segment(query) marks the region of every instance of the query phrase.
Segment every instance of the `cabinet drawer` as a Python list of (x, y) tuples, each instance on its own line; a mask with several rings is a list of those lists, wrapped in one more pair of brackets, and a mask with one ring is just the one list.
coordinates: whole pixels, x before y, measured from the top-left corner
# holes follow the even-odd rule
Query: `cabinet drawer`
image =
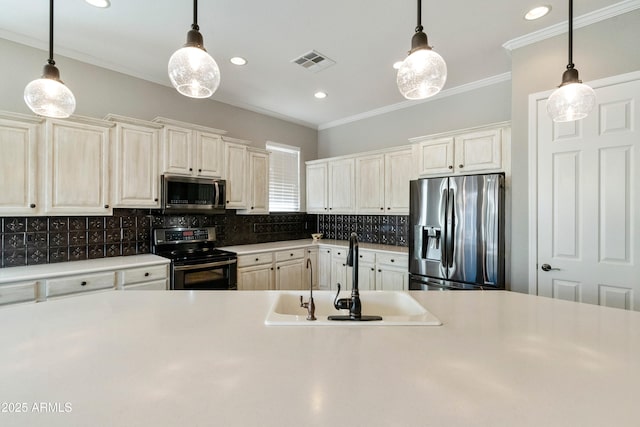
[(158, 280), (127, 286), (123, 288), (125, 291), (136, 290), (167, 290), (167, 286), (166, 279), (161, 279), (163, 280)]
[(408, 256), (404, 254), (394, 254), (378, 253), (376, 257), (377, 264), (383, 264), (400, 268), (408, 269)]
[(332, 249), (332, 257), (341, 258), (345, 258), (345, 260), (348, 253), (348, 249), (347, 248), (343, 249), (334, 249), (336, 248)]
[(305, 254), (305, 251), (302, 247), (302, 249), (298, 249), (286, 251), (282, 251), (276, 252), (276, 260), (277, 262), (296, 259), (303, 258), (304, 258)]
[(264, 264), (273, 263), (273, 254), (269, 252), (265, 253), (260, 253), (248, 255), (242, 255), (238, 256), (237, 261), (237, 267), (244, 267)]
[(152, 280), (159, 280), (161, 279), (166, 280), (168, 274), (166, 265), (161, 265), (159, 266), (152, 266), (140, 268), (129, 269), (123, 271), (123, 285), (127, 285), (140, 282), (144, 282)]
[(27, 283), (22, 283), (6, 285), (0, 285), (0, 305), (22, 302), (35, 301), (37, 297), (37, 282), (25, 282)]
[(375, 252), (359, 251), (359, 262), (362, 263), (375, 263)]
[(115, 271), (95, 274), (72, 276), (63, 278), (46, 280), (46, 292), (48, 297), (52, 297), (81, 292), (103, 289), (114, 288), (115, 286)]

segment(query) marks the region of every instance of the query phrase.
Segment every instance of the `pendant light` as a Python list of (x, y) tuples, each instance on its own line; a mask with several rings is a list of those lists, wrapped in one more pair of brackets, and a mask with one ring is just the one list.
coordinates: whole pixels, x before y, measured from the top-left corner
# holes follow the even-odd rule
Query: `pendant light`
[(220, 72), (217, 63), (206, 51), (203, 44), (203, 37), (199, 31), (199, 27), (197, 23), (197, 0), (194, 0), (193, 13), (193, 23), (190, 30), (187, 34), (187, 41), (185, 45), (174, 53), (171, 57), (168, 64), (168, 72), (172, 85), (183, 95), (194, 98), (206, 98), (211, 96), (217, 89), (220, 83)]
[(70, 116), (75, 111), (76, 103), (73, 93), (60, 79), (60, 74), (53, 58), (53, 26), (54, 20), (53, 15), (54, 5), (54, 1), (50, 0), (49, 44), (49, 58), (43, 69), (43, 73), (41, 78), (31, 81), (25, 88), (24, 95), (24, 99), (29, 108), (36, 114), (47, 117), (58, 118), (65, 118)]
[(593, 89), (579, 80), (578, 71), (574, 66), (572, 59), (573, 23), (573, 0), (569, 0), (569, 26), (568, 35), (569, 45), (567, 70), (563, 73), (562, 82), (549, 98), (547, 104), (547, 110), (554, 122), (566, 122), (579, 120), (587, 116), (595, 105), (595, 93)]
[(429, 46), (427, 37), (423, 30), (421, 23), (421, 0), (417, 0), (417, 26), (411, 42), (411, 49), (408, 57), (404, 60), (397, 73), (397, 85), (399, 90), (406, 99), (424, 99), (439, 93), (446, 81), (447, 75), (447, 69), (446, 64), (442, 57)]

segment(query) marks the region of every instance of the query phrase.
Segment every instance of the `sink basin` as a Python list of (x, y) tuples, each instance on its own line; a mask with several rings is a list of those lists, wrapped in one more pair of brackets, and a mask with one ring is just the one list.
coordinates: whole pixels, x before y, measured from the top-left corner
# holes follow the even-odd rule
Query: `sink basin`
[[(335, 291), (314, 291), (315, 313), (316, 321), (306, 321), (307, 312), (305, 308), (300, 307), (301, 294), (306, 302), (309, 297), (309, 291), (280, 291), (265, 320), (265, 325), (292, 325), (309, 326), (332, 325), (387, 326), (438, 326), (442, 324), (438, 319), (406, 292), (398, 291), (361, 291), (362, 315), (378, 315), (383, 317), (383, 321), (356, 322), (348, 321), (344, 322), (330, 321), (327, 317), (331, 315), (348, 314), (348, 310), (336, 310), (333, 305)], [(350, 296), (350, 291), (343, 291), (339, 297), (346, 298)]]

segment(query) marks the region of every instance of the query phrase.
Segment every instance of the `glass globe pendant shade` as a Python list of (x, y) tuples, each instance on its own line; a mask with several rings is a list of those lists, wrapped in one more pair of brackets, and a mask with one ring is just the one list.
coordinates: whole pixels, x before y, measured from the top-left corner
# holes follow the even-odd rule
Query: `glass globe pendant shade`
[(75, 97), (71, 91), (59, 78), (59, 73), (57, 69), (54, 65), (46, 64), (42, 78), (31, 81), (25, 88), (24, 95), (24, 99), (29, 108), (36, 114), (47, 117), (56, 118), (64, 118), (68, 117), (75, 111), (76, 105)]
[(573, 69), (565, 72), (563, 84), (551, 94), (547, 102), (547, 111), (554, 122), (565, 122), (579, 120), (586, 117), (594, 107), (596, 102), (596, 98), (595, 91), (589, 86), (581, 82), (577, 77), (577, 71)]
[(443, 87), (446, 81), (447, 75), (447, 69), (445, 61), (440, 55), (429, 48), (424, 48), (415, 51), (408, 56), (403, 62), (397, 73), (397, 85), (400, 92), (405, 98), (414, 100), (428, 98), (438, 93)]
[(168, 69), (169, 77), (172, 84), (180, 93), (186, 96), (194, 98), (206, 98), (211, 96), (217, 89), (220, 83), (220, 73), (219, 68), (215, 60), (204, 50), (198, 47), (190, 46), (185, 46), (174, 53), (169, 60)]

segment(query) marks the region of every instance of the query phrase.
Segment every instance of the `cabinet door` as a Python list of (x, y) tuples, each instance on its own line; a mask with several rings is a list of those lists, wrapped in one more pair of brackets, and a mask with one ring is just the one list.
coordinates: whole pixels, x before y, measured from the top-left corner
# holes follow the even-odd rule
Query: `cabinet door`
[(452, 173), (454, 168), (454, 142), (453, 138), (438, 139), (425, 141), (418, 144), (418, 172), (420, 176), (438, 174)]
[(200, 132), (195, 132), (195, 146), (193, 163), (195, 166), (195, 174), (199, 176), (208, 177), (221, 177), (223, 174), (223, 168), (224, 162), (223, 151), (224, 143), (219, 135)]
[(193, 132), (191, 130), (177, 127), (166, 126), (163, 130), (163, 138), (162, 142), (163, 148), (163, 173), (186, 175), (191, 175), (193, 171), (192, 160), (192, 136)]
[(132, 285), (124, 286), (123, 290), (127, 291), (136, 290), (161, 290), (163, 291), (168, 289), (168, 279), (158, 280)]
[(247, 168), (247, 150), (246, 146), (232, 143), (225, 143), (225, 156), (226, 194), (226, 208), (231, 209), (242, 209), (247, 208), (247, 181), (248, 177)]
[(158, 183), (159, 179), (158, 168), (158, 156), (159, 130), (125, 123), (117, 123), (115, 131), (113, 178), (114, 194), (113, 203), (115, 207), (144, 208), (159, 208)]
[(409, 215), (409, 198), (410, 180), (414, 178), (414, 161), (412, 149), (407, 149), (399, 151), (385, 154), (385, 182), (384, 186), (385, 190), (385, 213)]
[(337, 284), (341, 283), (341, 290), (350, 290), (352, 283), (352, 269), (346, 265), (347, 249), (332, 249), (330, 289), (337, 290)]
[(408, 274), (407, 270), (390, 268), (383, 266), (379, 266), (376, 275), (376, 290), (407, 290)]
[(46, 212), (51, 214), (102, 215), (111, 215), (112, 209), (108, 203), (109, 187), (109, 173), (108, 158), (110, 138), (110, 129), (88, 124), (57, 120), (48, 120), (47, 125), (46, 149), (47, 161), (47, 187), (45, 207)]
[(376, 270), (374, 264), (366, 263), (360, 263), (358, 270), (358, 284), (359, 290), (376, 290)]
[[(361, 157), (356, 159), (356, 181), (357, 185), (356, 198), (356, 209), (358, 213), (367, 213), (380, 214), (384, 211), (385, 199), (385, 160), (383, 155), (376, 155), (372, 156)], [(408, 191), (408, 182), (407, 184), (407, 193)]]
[(319, 248), (318, 253), (318, 278), (317, 285), (318, 289), (325, 290), (332, 289), (331, 282), (331, 271), (332, 263), (331, 250), (327, 248)]
[(295, 261), (284, 262), (276, 264), (276, 290), (305, 290), (304, 272), (307, 270), (304, 267), (304, 260), (293, 260)]
[(273, 268), (269, 265), (259, 265), (261, 266), (238, 268), (238, 290), (271, 290), (275, 288), (272, 283), (273, 279)]
[(0, 215), (6, 216), (13, 215), (38, 215), (41, 211), (38, 190), (39, 186), (38, 173), (40, 169), (38, 159), (39, 144), (38, 133), (39, 124), (27, 123), (17, 121), (0, 119)]
[(502, 152), (501, 129), (476, 132), (462, 135), (455, 138), (455, 167), (457, 173), (465, 173), (474, 171), (489, 170), (500, 170), (502, 167)]
[(249, 186), (249, 212), (256, 214), (269, 214), (269, 156), (267, 153), (249, 152), (249, 173), (250, 177)]
[(326, 213), (328, 209), (328, 202), (327, 197), (328, 187), (327, 164), (325, 163), (317, 164), (307, 165), (306, 170), (307, 175), (306, 180), (306, 184), (307, 188), (306, 193), (306, 209), (308, 213)]
[(344, 159), (342, 160), (331, 161), (328, 163), (329, 181), (329, 213), (351, 213), (355, 211), (355, 159)]

